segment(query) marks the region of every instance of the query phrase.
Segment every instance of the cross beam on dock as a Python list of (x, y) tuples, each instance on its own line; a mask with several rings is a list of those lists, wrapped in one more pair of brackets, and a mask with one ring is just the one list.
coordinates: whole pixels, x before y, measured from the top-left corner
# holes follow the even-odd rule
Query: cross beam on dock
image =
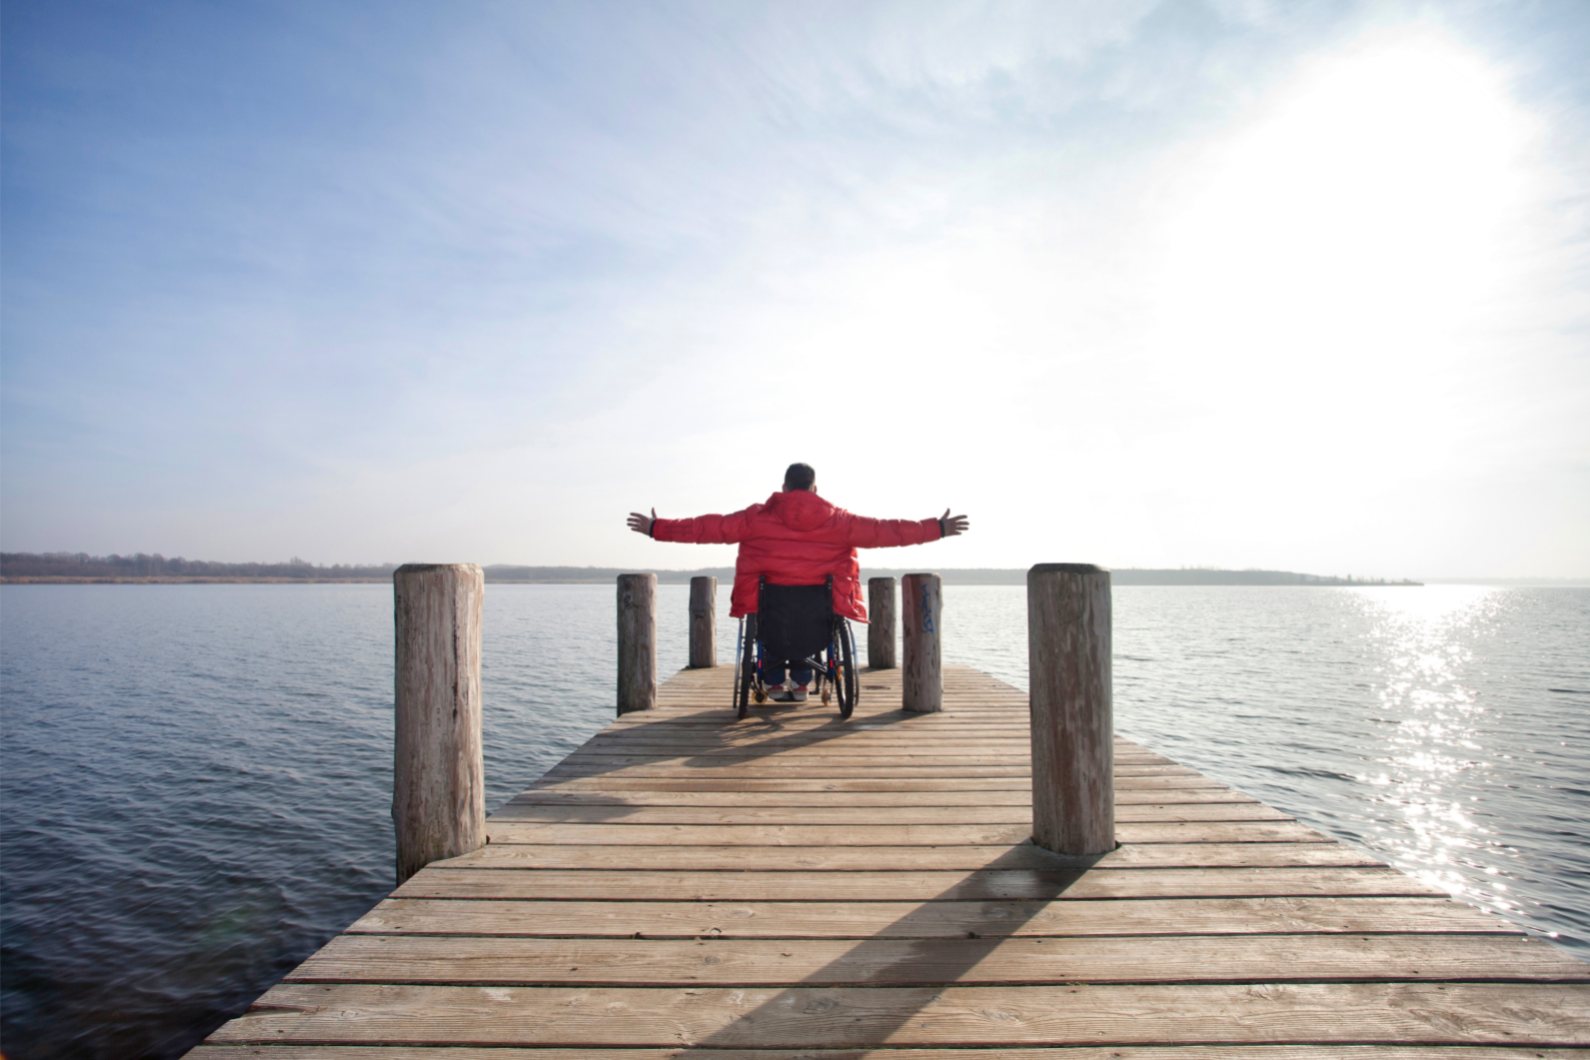
[(1065, 858), (1033, 846), (1027, 694), (971, 668), (945, 667), (943, 713), (902, 714), (900, 670), (862, 671), (862, 700), (849, 723), (818, 703), (765, 705), (734, 722), (730, 667), (683, 671), (659, 686), (657, 709), (623, 715), (486, 821), (487, 846), (426, 867), (188, 1055), (203, 1060), (327, 1057), (474, 1060), (883, 1058), (891, 1060), (1144, 1060), (1584, 1057), (1590, 1044), (1590, 966), (1207, 777), (1124, 739), (1114, 742), (1117, 851), (1092, 858)]

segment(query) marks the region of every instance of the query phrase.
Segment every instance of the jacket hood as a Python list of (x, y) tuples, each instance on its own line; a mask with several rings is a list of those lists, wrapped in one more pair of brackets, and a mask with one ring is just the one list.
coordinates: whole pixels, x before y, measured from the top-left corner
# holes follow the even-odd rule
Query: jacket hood
[(810, 531), (830, 520), (836, 509), (834, 505), (809, 490), (795, 490), (783, 492), (777, 492), (770, 496), (766, 506), (783, 524), (795, 531), (804, 532)]

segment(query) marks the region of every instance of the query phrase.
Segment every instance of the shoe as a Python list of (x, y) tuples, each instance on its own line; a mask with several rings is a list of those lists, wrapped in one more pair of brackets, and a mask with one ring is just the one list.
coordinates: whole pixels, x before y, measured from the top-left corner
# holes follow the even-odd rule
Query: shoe
[(790, 702), (794, 701), (793, 694), (782, 685), (769, 685), (766, 690), (769, 699), (774, 702)]
[(796, 688), (789, 693), (790, 701), (797, 702), (806, 702), (809, 690), (803, 685)]

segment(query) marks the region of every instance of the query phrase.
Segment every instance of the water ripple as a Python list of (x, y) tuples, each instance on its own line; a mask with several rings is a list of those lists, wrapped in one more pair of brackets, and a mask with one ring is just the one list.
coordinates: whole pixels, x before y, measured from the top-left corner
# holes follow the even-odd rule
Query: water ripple
[[(1120, 732), (1232, 784), (1463, 898), (1590, 959), (1590, 847), (1585, 836), (1590, 718), (1560, 691), (1590, 687), (1590, 590), (1435, 586), (1419, 588), (1121, 587), (1114, 592), (1115, 721)], [(1002, 639), (1016, 634), (1022, 588), (946, 587), (946, 652), (959, 661), (985, 665), (1003, 650), (1003, 677), (1025, 687), (1025, 660), (983, 640), (987, 629)]]

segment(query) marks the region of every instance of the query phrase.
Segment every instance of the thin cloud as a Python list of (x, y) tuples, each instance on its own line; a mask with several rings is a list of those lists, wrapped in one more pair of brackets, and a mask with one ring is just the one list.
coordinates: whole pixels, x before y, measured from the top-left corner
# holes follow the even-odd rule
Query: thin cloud
[(1125, 564), (1217, 563), (1379, 573), (1583, 574), (1590, 569), (1587, 479), (1585, 315), (1585, 87), (1559, 51), (1584, 21), (1398, 5), (914, 4), (465, 7), (440, 18), (399, 5), (377, 26), (340, 12), (268, 14), (8, 19), (1, 530), (8, 549), (154, 550), (228, 560), (302, 553), (328, 562), (446, 555), (534, 563), (663, 562), (621, 524), (628, 509), (721, 510), (764, 497), (792, 458), (817, 463), (828, 496), (866, 513), (925, 516), (953, 503), (979, 517), (956, 563), (1014, 565), (1059, 556)]

